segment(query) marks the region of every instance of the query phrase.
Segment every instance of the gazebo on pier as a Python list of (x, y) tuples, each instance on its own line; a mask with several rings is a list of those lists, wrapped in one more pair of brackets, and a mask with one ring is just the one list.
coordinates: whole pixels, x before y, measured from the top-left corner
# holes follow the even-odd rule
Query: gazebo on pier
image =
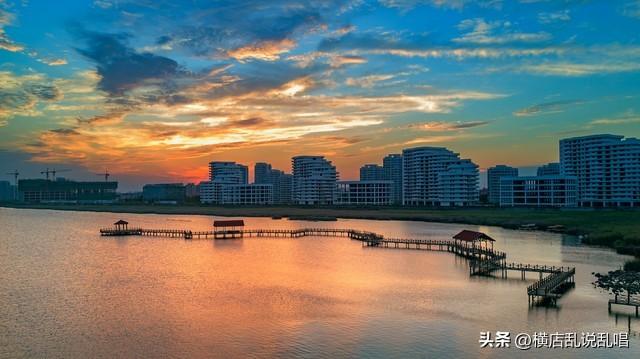
[(244, 220), (215, 220), (214, 223), (214, 239), (237, 239), (243, 237)]
[(118, 221), (114, 223), (114, 224), (116, 231), (127, 231), (128, 229), (128, 224), (130, 224), (126, 221), (121, 219), (121, 220)]
[(462, 230), (462, 231), (452, 237), (454, 238), (456, 247), (458, 248), (468, 256), (472, 257), (477, 256), (481, 256), (483, 252), (493, 252), (493, 243), (496, 241), (485, 233), (467, 230)]

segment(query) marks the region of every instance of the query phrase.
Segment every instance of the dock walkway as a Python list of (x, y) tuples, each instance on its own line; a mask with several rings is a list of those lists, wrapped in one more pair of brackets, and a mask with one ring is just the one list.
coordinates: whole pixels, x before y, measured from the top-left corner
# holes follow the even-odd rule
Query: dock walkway
[(639, 310), (640, 306), (640, 298), (635, 297), (625, 298), (621, 297), (623, 296), (618, 296), (617, 298), (613, 299), (609, 299), (608, 306), (608, 311), (611, 312), (612, 310), (612, 305), (619, 305), (626, 306), (635, 307), (635, 315), (636, 317), (640, 316)]
[[(503, 279), (507, 277), (508, 271), (517, 271), (521, 273), (521, 279), (526, 279), (526, 272), (539, 273), (539, 280), (526, 288), (530, 303), (534, 303), (536, 299), (548, 300), (553, 303), (562, 296), (566, 288), (574, 285), (575, 268), (505, 262), (508, 254), (491, 248), (471, 246), (460, 241), (435, 239), (386, 238), (378, 233), (351, 229), (331, 228), (268, 229), (229, 229), (209, 231), (199, 231), (168, 229), (123, 228), (104, 228), (99, 231), (102, 236), (140, 236), (174, 238), (180, 238), (188, 240), (203, 239), (225, 240), (256, 237), (257, 238), (283, 238), (320, 237), (344, 237), (362, 242), (362, 246), (371, 247), (449, 252), (464, 258), (468, 259), (470, 275), (491, 275), (495, 272), (500, 272)], [(542, 274), (549, 274), (545, 278)]]

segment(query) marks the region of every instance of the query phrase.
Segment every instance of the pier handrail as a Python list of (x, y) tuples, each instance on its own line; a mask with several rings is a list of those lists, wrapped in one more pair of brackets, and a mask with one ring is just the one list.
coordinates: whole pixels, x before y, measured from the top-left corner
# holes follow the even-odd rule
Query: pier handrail
[(547, 287), (551, 287), (553, 289), (564, 281), (568, 277), (575, 275), (575, 267), (570, 267), (567, 271), (555, 272), (546, 277), (539, 280), (527, 287), (528, 293), (537, 292), (542, 286), (552, 282), (550, 286), (545, 287), (545, 292), (547, 291)]

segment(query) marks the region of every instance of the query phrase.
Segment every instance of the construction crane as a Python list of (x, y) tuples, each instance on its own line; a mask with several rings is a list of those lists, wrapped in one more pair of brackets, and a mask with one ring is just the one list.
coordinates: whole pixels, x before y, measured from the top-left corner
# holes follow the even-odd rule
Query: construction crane
[(14, 192), (13, 196), (14, 196), (13, 200), (17, 200), (18, 198), (18, 179), (19, 173), (16, 168), (16, 170), (14, 170), (14, 172), (7, 173), (5, 174), (10, 175), (14, 176)]
[(6, 175), (10, 175), (14, 176), (14, 183), (16, 187), (18, 183), (17, 184), (19, 173), (17, 170), (14, 170), (14, 172), (6, 173)]
[(51, 169), (50, 171), (48, 167), (45, 171), (41, 171), (40, 173), (45, 175), (47, 180), (49, 180), (49, 176), (51, 173), (52, 177), (52, 181), (56, 179), (56, 173), (63, 172), (68, 172), (72, 170), (68, 169), (60, 169), (62, 170)]
[(104, 176), (105, 182), (108, 182), (109, 176), (110, 176), (112, 175), (108, 172), (109, 171), (105, 169), (105, 172), (103, 173), (96, 173), (97, 176)]

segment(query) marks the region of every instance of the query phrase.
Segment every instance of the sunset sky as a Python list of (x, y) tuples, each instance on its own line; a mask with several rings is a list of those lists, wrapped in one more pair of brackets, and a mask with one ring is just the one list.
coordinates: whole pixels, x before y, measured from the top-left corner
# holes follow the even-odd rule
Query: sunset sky
[(382, 156), (416, 146), (445, 146), (476, 162), (482, 170), (499, 163), (528, 167), (557, 160), (558, 139), (601, 132), (640, 137), (640, 1), (448, 0), (314, 1), (212, 1), (110, 0), (53, 2), (0, 0), (0, 168), (2, 174), (17, 169), (26, 177), (40, 177), (39, 171), (49, 167), (73, 169), (65, 177), (100, 180), (95, 174), (108, 168), (124, 190), (138, 188), (144, 182), (196, 182), (206, 179), (209, 160), (234, 160), (250, 166), (262, 160), (290, 172), (290, 157), (301, 154), (324, 154), (337, 165), (342, 179), (356, 179), (360, 164), (381, 162)]

